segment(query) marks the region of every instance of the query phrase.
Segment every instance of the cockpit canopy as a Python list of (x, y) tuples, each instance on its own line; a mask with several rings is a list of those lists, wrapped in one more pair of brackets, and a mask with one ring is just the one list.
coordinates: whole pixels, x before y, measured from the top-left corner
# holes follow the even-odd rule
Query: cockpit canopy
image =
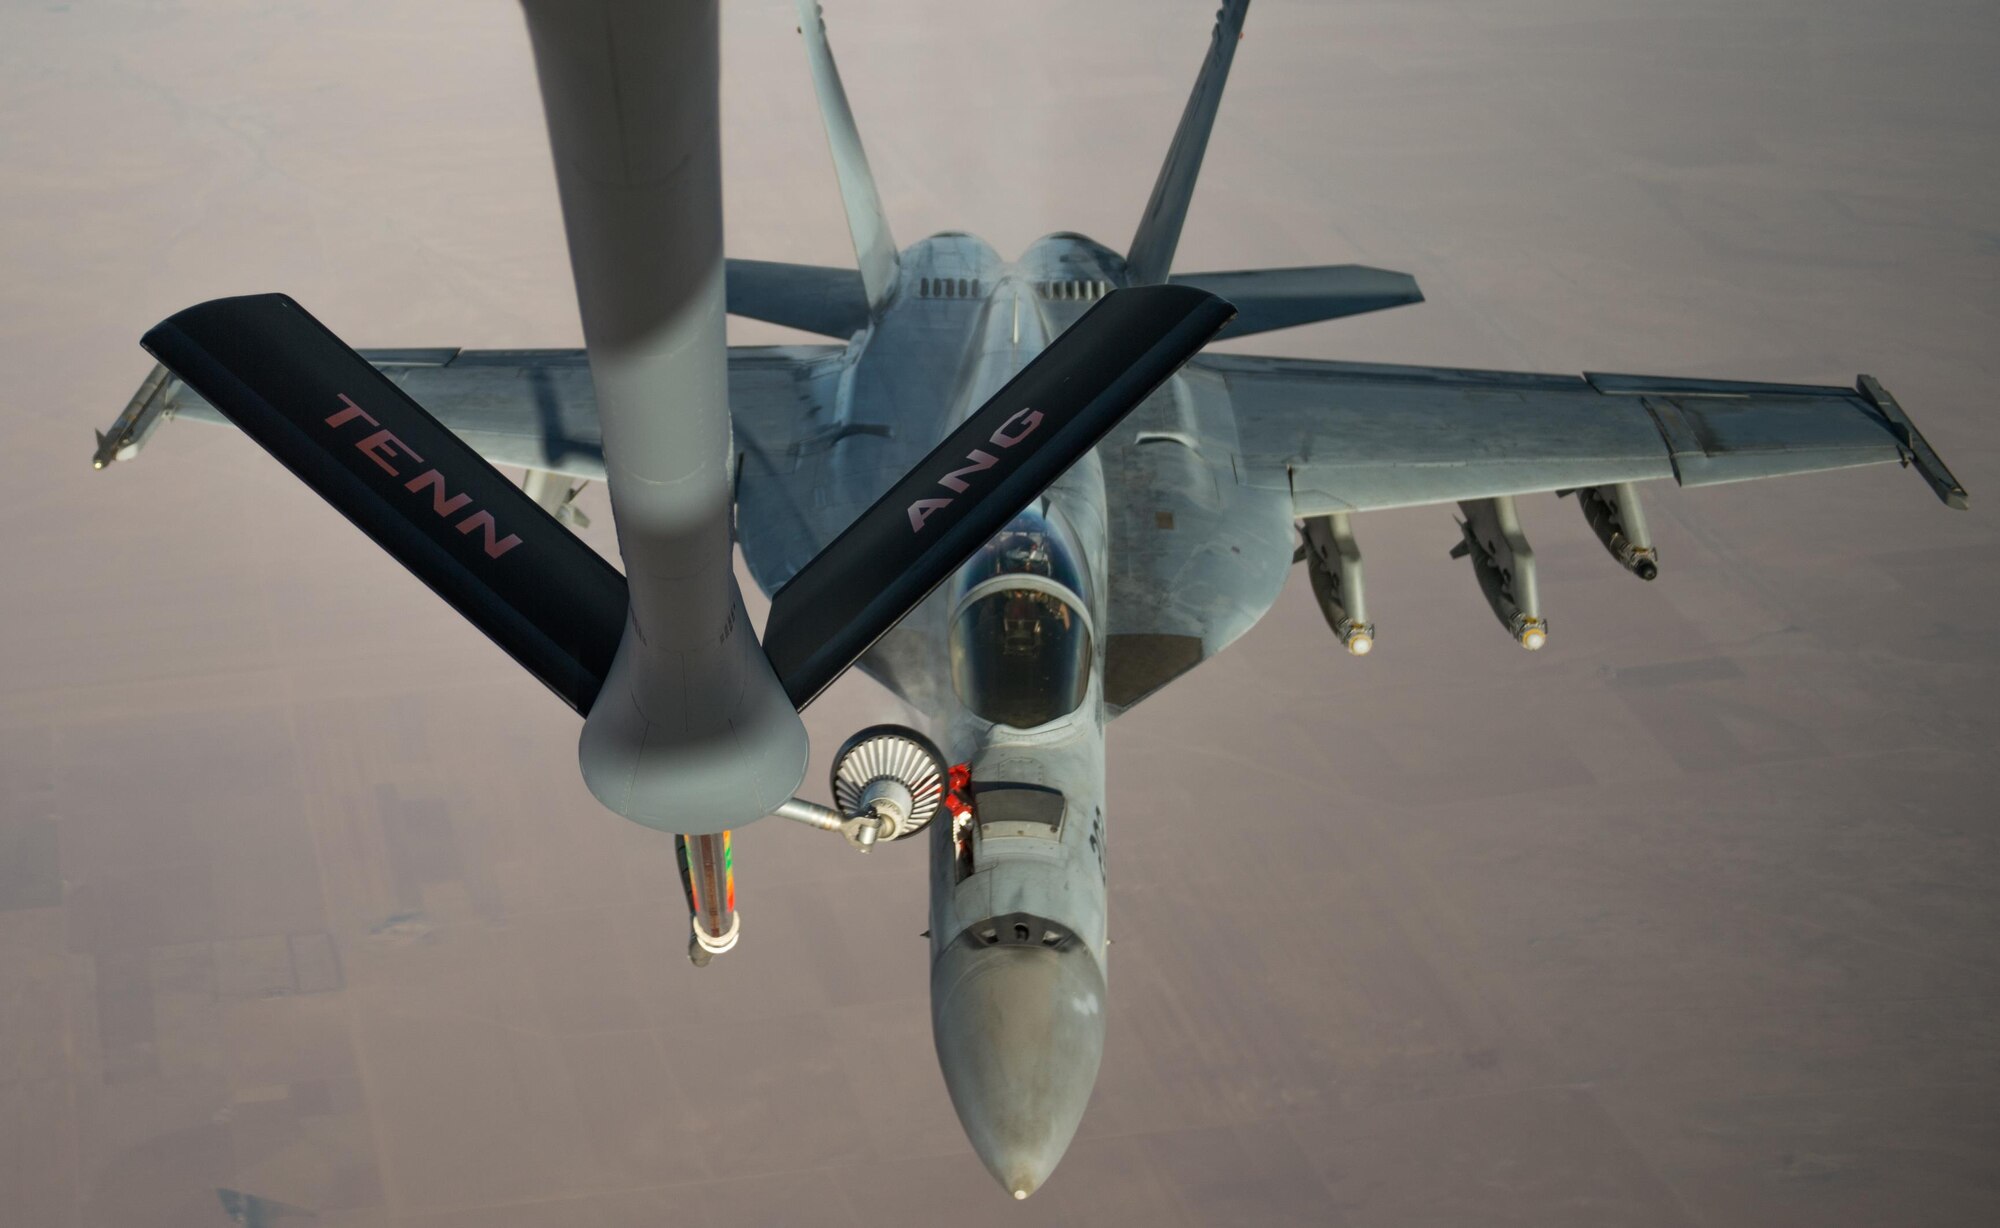
[(959, 570), (956, 591), (963, 593), (984, 582), (1004, 575), (1017, 574), (1041, 576), (1080, 596), (1087, 593), (1080, 560), (1066, 528), (1059, 521), (1032, 508), (1016, 516)]
[[(960, 573), (960, 591), (967, 594), (953, 616), (948, 640), (953, 685), (962, 704), (982, 719), (1018, 728), (1033, 728), (1075, 712), (1088, 693), (1092, 664), (1091, 632), (1080, 609), (1084, 575), (1065, 535), (1048, 517), (1029, 511), (1008, 524)], [(1034, 579), (1015, 588), (995, 582), (1011, 575)]]
[(1080, 614), (1063, 598), (1041, 588), (992, 589), (967, 601), (954, 617), (949, 638), (953, 687), (966, 707), (984, 720), (1020, 728), (1040, 726), (1075, 711), (1087, 694), (1092, 660), (1089, 632)]

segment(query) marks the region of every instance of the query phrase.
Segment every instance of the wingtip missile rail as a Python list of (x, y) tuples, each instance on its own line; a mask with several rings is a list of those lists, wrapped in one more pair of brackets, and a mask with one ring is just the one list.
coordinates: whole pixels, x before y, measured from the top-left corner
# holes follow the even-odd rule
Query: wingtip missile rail
[(167, 390), (173, 374), (164, 364), (156, 362), (138, 389), (108, 431), (95, 433), (97, 446), (92, 459), (93, 468), (101, 471), (114, 462), (134, 459), (159, 424), (169, 416)]
[(1858, 377), (1856, 387), (1864, 399), (1888, 421), (1905, 453), (1904, 463), (1915, 467), (1940, 500), (1954, 510), (1968, 510), (1969, 494), (1952, 474), (1892, 394), (1873, 376), (1863, 374)]

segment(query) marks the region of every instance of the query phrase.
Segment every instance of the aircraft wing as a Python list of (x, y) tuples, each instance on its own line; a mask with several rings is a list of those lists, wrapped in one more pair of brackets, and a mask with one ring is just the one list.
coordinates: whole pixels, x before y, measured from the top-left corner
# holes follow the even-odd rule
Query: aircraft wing
[[(590, 371), (583, 350), (476, 350), (438, 349), (361, 350), (361, 354), (489, 463), (594, 480), (603, 478), (602, 444)], [(839, 346), (732, 347), (729, 356), (730, 401), (740, 452), (748, 442), (788, 436), (794, 422), (825, 384), (815, 379), (843, 352)], [(162, 421), (172, 417), (227, 425), (227, 420), (191, 388), (162, 368), (149, 378), (111, 430), (100, 435), (99, 466), (132, 456)]]
[[(1942, 501), (1963, 508), (1966, 494), (1891, 395), (1866, 375), (1853, 388), (1608, 375), (1564, 376), (1204, 354), (1184, 366), (1175, 397), (1157, 397), (1104, 444), (1112, 547), (1105, 698), (1120, 713), (1226, 646), (1256, 623), (1275, 600), (1294, 559), (1293, 522), (1416, 505), (1458, 502), (1470, 521), (1492, 512), (1501, 538), (1500, 505), (1510, 496), (1577, 489), (1611, 492), (1651, 478), (1692, 486), (1899, 461), (1915, 467)], [(1502, 593), (1510, 612), (1539, 616), (1532, 589)], [(1519, 561), (1503, 579), (1517, 590), (1532, 568), (1522, 541)]]
[(1240, 482), (1290, 492), (1295, 515), (1305, 517), (1670, 478), (1694, 486), (1901, 461), (1915, 465), (1941, 500), (1961, 508), (1966, 496), (1892, 397), (1865, 375), (1854, 388), (1598, 374), (1567, 376), (1209, 355), (1193, 364), (1222, 378), (1238, 427)]
[[(846, 368), (843, 345), (732, 347), (729, 352), (729, 394), (738, 470), (738, 532), (750, 571), (767, 594), (774, 593), (927, 450), (926, 440), (905, 437), (880, 424), (836, 422), (836, 387)], [(603, 480), (602, 443), (593, 385), (584, 350), (480, 350), (436, 349), (366, 349), (359, 353), (487, 462), (572, 479)], [(163, 422), (175, 418), (229, 425), (229, 420), (164, 366), (154, 368), (110, 429), (98, 433), (97, 468), (133, 458)], [(868, 451), (869, 461), (852, 465), (853, 489), (839, 487), (827, 465), (831, 449), (842, 440)]]
[[(603, 478), (601, 441), (588, 365), (582, 350), (467, 351), (450, 348), (361, 350), (359, 354), (492, 464), (543, 470), (580, 478)], [(229, 421), (194, 390), (162, 367), (157, 367), (110, 430), (99, 434), (98, 467), (133, 457), (162, 422), (176, 418), (227, 425)]]

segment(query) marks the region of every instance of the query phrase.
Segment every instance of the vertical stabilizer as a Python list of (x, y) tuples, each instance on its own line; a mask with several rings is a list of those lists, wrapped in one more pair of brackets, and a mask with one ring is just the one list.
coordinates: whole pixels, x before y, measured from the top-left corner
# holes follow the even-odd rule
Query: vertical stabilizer
[(898, 257), (852, 113), (829, 47), (820, 8), (816, 0), (796, 0), (800, 31), (804, 37), (820, 109), (834, 163), (870, 310), (880, 309), (897, 280)]
[(1249, 0), (1226, 0), (1217, 17), (1212, 42), (1127, 255), (1130, 284), (1141, 285), (1166, 281), (1244, 21)]

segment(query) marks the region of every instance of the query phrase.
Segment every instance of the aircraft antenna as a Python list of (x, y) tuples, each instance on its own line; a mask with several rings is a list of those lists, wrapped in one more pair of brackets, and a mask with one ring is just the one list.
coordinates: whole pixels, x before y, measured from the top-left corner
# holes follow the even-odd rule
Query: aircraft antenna
[(1129, 284), (1142, 285), (1166, 282), (1242, 28), (1249, 0), (1227, 0), (1218, 12), (1211, 44), (1127, 255)]

